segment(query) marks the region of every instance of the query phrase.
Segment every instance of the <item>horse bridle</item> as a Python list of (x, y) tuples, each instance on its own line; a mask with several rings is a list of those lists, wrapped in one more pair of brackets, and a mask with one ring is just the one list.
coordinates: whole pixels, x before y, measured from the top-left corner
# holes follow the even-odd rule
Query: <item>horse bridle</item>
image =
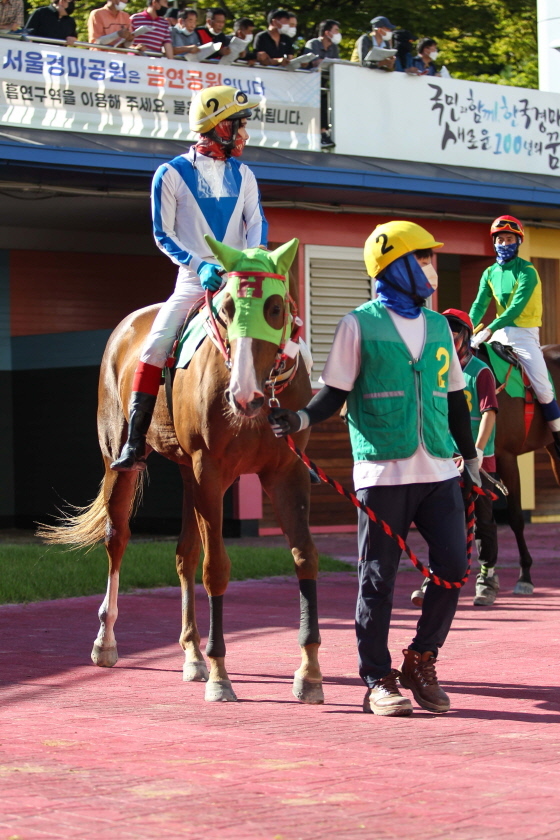
[[(296, 374), (299, 366), (299, 340), (303, 326), (303, 322), (299, 316), (296, 302), (287, 291), (285, 299), (284, 314), (281, 338), (270, 373), (265, 383), (265, 388), (270, 392), (269, 406), (274, 407), (280, 405), (276, 395), (289, 386)], [(212, 299), (215, 293), (206, 289), (205, 300), (208, 311), (208, 321), (214, 342), (223, 357), (227, 368), (231, 370), (231, 354), (229, 345), (225, 343), (218, 326), (218, 322), (227, 332), (227, 326), (215, 313), (212, 306)], [(241, 278), (270, 277), (286, 281), (285, 276), (266, 272), (230, 272), (227, 276), (236, 276)], [(291, 317), (292, 326), (290, 337), (286, 339), (287, 329)], [(291, 368), (286, 369), (289, 358), (295, 361)]]

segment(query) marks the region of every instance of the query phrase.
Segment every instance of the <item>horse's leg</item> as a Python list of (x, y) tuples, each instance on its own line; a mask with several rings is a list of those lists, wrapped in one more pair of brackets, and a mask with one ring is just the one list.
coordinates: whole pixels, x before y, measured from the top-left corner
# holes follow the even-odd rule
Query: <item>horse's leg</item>
[(287, 474), (261, 474), (262, 485), (273, 503), (277, 518), (288, 541), (294, 559), (300, 594), (300, 626), (298, 639), (301, 650), (302, 662), (294, 676), (293, 695), (303, 703), (320, 704), (324, 702), (321, 673), (318, 655), (321, 642), (319, 627), (317, 599), (318, 553), (310, 534), (309, 525), (310, 484), (309, 473), (304, 464), (298, 460)]
[(192, 481), (192, 470), (184, 466), (180, 466), (183, 484), (182, 528), (176, 551), (176, 564), (182, 592), (182, 629), (179, 642), (185, 653), (185, 659), (183, 667), (183, 681), (207, 681), (209, 674), (200, 647), (200, 637), (196, 623), (195, 604), (195, 574), (199, 559), (201, 543), (194, 508)]
[(530, 570), (533, 562), (524, 537), (524, 522), (521, 504), (521, 491), (519, 470), (516, 456), (511, 453), (501, 454), (497, 462), (497, 467), (500, 477), (508, 488), (509, 494), (507, 498), (508, 521), (517, 541), (520, 557), (520, 576), (512, 592), (517, 595), (529, 595), (533, 593), (534, 588), (531, 577)]
[(552, 443), (548, 445), (547, 444), (546, 448), (550, 458), (552, 470), (556, 481), (559, 486), (560, 484), (560, 458), (557, 456), (555, 448), (554, 443)]
[(110, 473), (107, 463), (106, 476), (109, 486), (106, 504), (108, 517), (105, 544), (109, 564), (108, 583), (105, 597), (99, 610), (100, 629), (92, 650), (91, 657), (95, 665), (106, 667), (112, 667), (117, 663), (118, 655), (114, 627), (118, 614), (118, 605), (119, 574), (122, 559), (130, 537), (129, 518), (139, 476), (137, 471), (117, 473), (116, 478), (109, 484), (115, 473)]
[(223, 492), (221, 476), (216, 466), (209, 458), (200, 453), (198, 458), (193, 459), (194, 480), (194, 507), (204, 551), (203, 572), (203, 584), (209, 597), (210, 621), (206, 654), (210, 663), (210, 672), (205, 691), (205, 701), (237, 701), (234, 691), (225, 666), (225, 658), (226, 650), (223, 629), (223, 599), (229, 580), (231, 564), (223, 543), (222, 532), (223, 508)]

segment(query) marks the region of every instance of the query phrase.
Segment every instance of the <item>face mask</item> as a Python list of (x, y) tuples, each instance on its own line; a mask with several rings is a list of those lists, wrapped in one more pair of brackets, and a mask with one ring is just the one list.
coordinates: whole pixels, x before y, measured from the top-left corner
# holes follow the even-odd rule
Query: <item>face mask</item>
[(431, 263), (421, 267), (426, 278), (434, 290), (435, 291), (438, 286), (438, 274)]
[(330, 36), (330, 38), (332, 44), (337, 45), (341, 42), (342, 38), (342, 34), (340, 33), (336, 33)]
[(519, 246), (518, 242), (506, 245), (501, 245), (495, 244), (495, 250), (497, 257), (496, 261), (501, 265), (502, 265), (517, 256)]
[(291, 28), (288, 24), (284, 24), (278, 29), (279, 33), (284, 35), (288, 35), (291, 29)]
[(162, 17), (166, 15), (167, 11), (167, 7), (160, 7), (160, 8), (156, 10), (156, 15)]
[(286, 33), (292, 40), (297, 34), (297, 28), (292, 26), (289, 26), (287, 31)]
[(122, 12), (120, 11), (124, 11), (127, 5), (127, 3), (125, 2), (119, 2), (116, 6), (117, 11)]
[(437, 59), (438, 55), (438, 51), (437, 50), (430, 52), (429, 56), (432, 61), (434, 61)]
[(390, 32), (382, 35), (382, 39), (387, 42), (391, 40), (392, 38), (392, 33)]

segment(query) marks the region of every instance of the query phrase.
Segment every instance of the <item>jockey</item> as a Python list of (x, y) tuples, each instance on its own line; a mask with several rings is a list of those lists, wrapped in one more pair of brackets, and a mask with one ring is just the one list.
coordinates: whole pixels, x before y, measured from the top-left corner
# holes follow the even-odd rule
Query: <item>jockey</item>
[(128, 438), (119, 457), (111, 466), (113, 470), (124, 471), (144, 468), (145, 442), (161, 381), (161, 375), (175, 338), (190, 309), (203, 295), (204, 290), (217, 290), (222, 283), (221, 271), (204, 238), (205, 233), (238, 250), (255, 247), (267, 247), (267, 226), (254, 173), (239, 160), (249, 135), (244, 127), (258, 101), (250, 102), (245, 93), (229, 86), (214, 86), (201, 91), (193, 98), (189, 114), (190, 129), (199, 134), (198, 141), (184, 154), (157, 168), (152, 185), (152, 208), (154, 235), (157, 245), (179, 268), (174, 292), (158, 312), (142, 350), (134, 378), (129, 408)]
[(498, 316), (472, 339), (472, 346), (477, 347), (483, 342), (493, 340), (511, 346), (519, 358), (542, 409), (543, 416), (552, 432), (556, 453), (560, 458), (560, 408), (555, 398), (540, 345), (539, 328), (542, 323), (542, 289), (540, 277), (532, 264), (518, 256), (518, 249), (524, 238), (524, 230), (520, 221), (511, 216), (500, 216), (491, 225), (490, 233), (493, 239), (497, 262), (484, 271), (480, 281), (479, 290), (469, 314), (474, 326), (479, 324), (491, 301), (495, 300)]
[[(354, 481), (359, 500), (371, 508), (405, 540), (413, 520), (429, 547), (430, 568), (438, 575), (453, 582), (462, 579), (466, 568), (466, 543), (464, 509), (453, 452), (457, 446), (464, 459), (465, 495), (470, 495), (473, 483), (481, 484), (465, 391), (465, 381), (448, 324), (442, 315), (425, 308), (425, 301), (434, 291), (435, 270), (424, 271), (420, 262), (429, 250), (441, 246), (426, 229), (407, 221), (395, 221), (377, 226), (366, 242), (364, 256), (369, 275), (376, 279), (377, 297), (345, 316), (338, 325), (322, 377), (325, 386), (298, 412), (273, 407), (269, 417), (275, 436), (290, 434), (327, 419), (347, 401), (349, 426), (354, 462)], [(449, 710), (450, 700), (438, 683), (435, 667), (438, 652), (447, 637), (457, 606), (459, 589), (428, 585), (415, 638), (406, 650), (400, 672), (391, 667), (388, 638), (394, 588), (401, 550), (364, 512), (358, 509), (359, 589), (355, 624), (357, 637), (360, 675), (367, 687), (362, 710), (385, 716), (403, 716), (412, 714), (412, 702), (401, 695), (396, 680), (411, 690), (420, 707), (436, 713)]]

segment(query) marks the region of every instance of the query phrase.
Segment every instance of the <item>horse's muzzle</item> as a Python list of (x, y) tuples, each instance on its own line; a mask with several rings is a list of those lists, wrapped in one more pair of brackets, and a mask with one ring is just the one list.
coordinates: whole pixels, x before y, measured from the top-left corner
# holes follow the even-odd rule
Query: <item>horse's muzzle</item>
[(228, 389), (225, 393), (226, 399), (235, 412), (249, 418), (252, 418), (259, 414), (264, 404), (265, 399), (263, 394), (259, 393), (254, 393), (252, 399), (247, 402), (239, 401)]

